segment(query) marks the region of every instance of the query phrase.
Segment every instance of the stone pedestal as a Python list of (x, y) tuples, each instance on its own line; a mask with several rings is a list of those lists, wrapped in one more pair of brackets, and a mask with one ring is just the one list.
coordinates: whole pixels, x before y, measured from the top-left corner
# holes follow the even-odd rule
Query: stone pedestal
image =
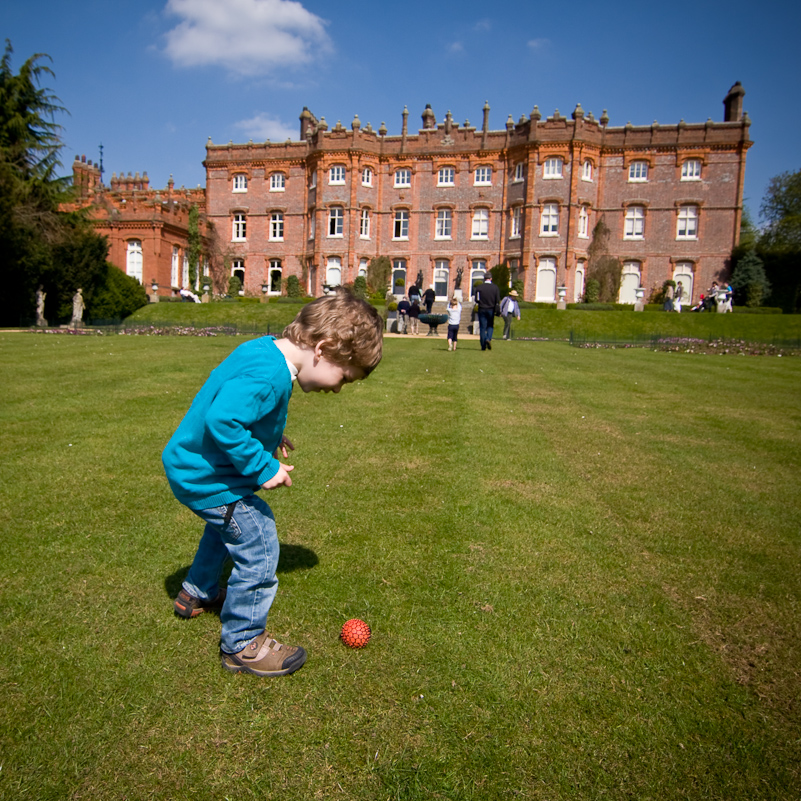
[(159, 301), (159, 296), (157, 292), (152, 292), (148, 293), (148, 298), (150, 303), (158, 303)]
[(208, 303), (211, 301), (211, 297), (209, 293), (207, 292), (202, 294), (201, 299), (201, 303)]
[(637, 300), (634, 305), (633, 310), (636, 312), (643, 312), (644, 310), (644, 304), (641, 300)]
[(557, 310), (566, 310), (566, 301), (562, 299), (560, 299), (559, 301), (558, 299), (556, 306)]

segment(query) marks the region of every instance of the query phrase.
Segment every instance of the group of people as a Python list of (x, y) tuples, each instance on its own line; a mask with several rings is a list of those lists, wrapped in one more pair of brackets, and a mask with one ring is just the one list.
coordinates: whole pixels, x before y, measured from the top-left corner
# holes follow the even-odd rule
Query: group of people
[(729, 282), (724, 285), (720, 285), (714, 280), (706, 295), (701, 294), (698, 303), (692, 307), (691, 311), (696, 312), (711, 311), (715, 311), (723, 313), (733, 311), (733, 288)]
[(421, 294), (420, 287), (415, 283), (410, 289), (408, 295), (404, 295), (398, 304), (398, 333), (417, 335), (419, 331), (419, 317), (422, 310), (421, 303), (424, 307), (426, 313), (430, 314), (436, 297), (434, 289), (432, 285)]

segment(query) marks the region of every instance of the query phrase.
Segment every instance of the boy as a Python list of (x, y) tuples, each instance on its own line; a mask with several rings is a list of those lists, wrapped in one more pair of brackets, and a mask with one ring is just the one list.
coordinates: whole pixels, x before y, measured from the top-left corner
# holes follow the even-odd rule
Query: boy
[[(383, 322), (374, 307), (346, 292), (338, 292), (307, 304), (284, 331), (281, 341), (266, 336), (241, 345), (212, 372), (161, 456), (171, 488), (178, 499), (207, 523), (195, 557), (174, 605), (177, 614), (190, 619), (209, 609), (221, 609), (221, 663), (226, 670), (265, 676), (288, 675), (301, 667), (307, 658), (304, 648), (277, 643), (265, 633), (266, 618), (277, 590), (278, 539), (272, 510), (255, 492), (290, 485), (293, 466), (278, 463), (277, 456), (295, 448), (283, 433), (294, 380), (304, 392), (339, 392), (344, 384), (365, 378), (381, 360)], [(234, 563), (226, 591), (217, 584), (226, 558)]]

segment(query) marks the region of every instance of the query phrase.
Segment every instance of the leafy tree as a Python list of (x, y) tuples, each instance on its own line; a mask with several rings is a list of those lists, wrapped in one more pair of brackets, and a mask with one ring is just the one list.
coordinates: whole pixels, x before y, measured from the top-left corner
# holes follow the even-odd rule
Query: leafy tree
[(303, 296), (303, 292), (298, 277), (294, 275), (289, 275), (286, 280), (287, 297), (298, 298)]
[(366, 278), (363, 276), (357, 276), (353, 284), (353, 293), (357, 298), (366, 299), (368, 295), (368, 287)]
[(202, 254), (202, 244), (199, 229), (199, 211), (197, 205), (193, 204), (189, 210), (188, 221), (188, 240), (187, 255), (190, 285), (193, 289), (197, 288), (197, 283), (200, 259)]
[(492, 281), (498, 286), (501, 298), (505, 297), (510, 292), (510, 272), (507, 261), (505, 261), (489, 269), (492, 276)]
[(773, 177), (769, 183), (761, 207), (761, 213), (767, 224), (762, 239), (763, 246), (776, 250), (793, 251), (801, 253), (801, 170), (794, 172), (785, 172)]
[(148, 299), (146, 290), (136, 279), (129, 276), (115, 266), (107, 263), (103, 285), (94, 291), (91, 301), (87, 306), (85, 317), (88, 321), (93, 319), (100, 320), (122, 319), (128, 316), (138, 309), (148, 304)]
[[(45, 54), (35, 54), (24, 63), (16, 75), (11, 68), (12, 47), (8, 39), (0, 64), (0, 283), (3, 288), (5, 303), (0, 306), (0, 325), (18, 324), (21, 318), (30, 318), (34, 315), (36, 286), (43, 283), (52, 318), (64, 316), (60, 313), (79, 285), (86, 291), (102, 282), (106, 251), (105, 241), (92, 232), (91, 225), (81, 213), (60, 213), (59, 205), (70, 198), (69, 179), (56, 176), (61, 148), (60, 127), (54, 120), (56, 114), (64, 111), (56, 97), (40, 85), (42, 78), (53, 75), (51, 68), (42, 62), (50, 58)], [(67, 268), (79, 274), (80, 284), (68, 286)], [(70, 264), (73, 257), (80, 258), (77, 266)]]
[(734, 269), (731, 280), (731, 285), (734, 292), (734, 300), (736, 304), (751, 307), (759, 307), (770, 292), (770, 284), (766, 276), (763, 262), (752, 248), (746, 253), (744, 257), (738, 260)]
[[(587, 277), (597, 282), (598, 294), (596, 300), (602, 302), (615, 303), (618, 299), (622, 278), (622, 264), (620, 260), (610, 255), (608, 245), (611, 232), (602, 217), (593, 230), (592, 239), (587, 252), (588, 260)], [(588, 283), (585, 298), (589, 295), (589, 281)]]
[(370, 288), (374, 292), (385, 292), (389, 284), (392, 268), (390, 259), (386, 256), (379, 256), (371, 260), (368, 266), (367, 273), (367, 282)]

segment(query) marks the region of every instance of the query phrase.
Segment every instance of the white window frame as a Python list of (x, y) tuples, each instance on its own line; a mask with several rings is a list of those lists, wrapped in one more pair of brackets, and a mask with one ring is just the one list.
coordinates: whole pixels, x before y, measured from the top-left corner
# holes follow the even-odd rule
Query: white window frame
[(638, 205), (633, 205), (626, 208), (624, 222), (624, 239), (631, 240), (640, 240), (644, 239), (644, 229), (645, 207)]
[(543, 164), (543, 179), (551, 180), (563, 178), (563, 159), (559, 157), (548, 157)]
[(583, 260), (579, 260), (577, 264), (574, 281), (574, 302), (580, 302), (584, 293), (584, 286), (586, 271), (586, 262)]
[(310, 177), (310, 181), (309, 188), (312, 189), (316, 188), (317, 184), (317, 171), (313, 170)]
[(243, 173), (237, 173), (232, 176), (232, 193), (247, 193), (248, 183), (247, 175)]
[(589, 238), (589, 213), (586, 206), (581, 206), (579, 211), (578, 222), (578, 238)]
[(373, 185), (372, 179), (373, 173), (372, 169), (369, 167), (364, 167), (362, 171), (361, 180), (362, 185), (370, 187)]
[(682, 163), (681, 176), (681, 181), (700, 181), (701, 177), (702, 163), (700, 159), (687, 159)]
[(135, 279), (141, 284), (143, 281), (143, 252), (141, 239), (127, 240), (126, 255), (126, 274)]
[(362, 276), (366, 277), (369, 265), (369, 259), (362, 257), (359, 261), (358, 272), (358, 276)]
[(540, 233), (540, 237), (551, 237), (558, 236), (559, 232), (559, 223), (560, 211), (559, 204), (555, 203), (547, 203), (542, 206)]
[(360, 239), (370, 239), (370, 222), (371, 224), (369, 208), (362, 208), (360, 214)]
[(409, 222), (410, 214), (408, 209), (400, 209), (395, 211), (393, 221), (393, 240), (409, 240)]
[[(448, 299), (448, 293), (450, 273), (450, 264), (448, 260), (436, 260), (433, 275), (433, 281), (435, 292), (435, 299), (442, 301)], [(438, 287), (442, 287), (444, 284), (445, 292), (437, 292)]]
[(231, 264), (231, 275), (232, 277), (238, 273), (241, 273), (240, 279), (242, 284), (242, 290), (244, 290), (245, 278), (245, 264), (243, 259), (234, 259)]
[[(326, 265), (326, 284), (329, 286), (340, 286), (342, 281), (342, 261), (341, 257), (335, 256), (329, 256)], [(335, 280), (331, 281), (333, 277)]]
[(188, 255), (185, 250), (183, 255), (182, 270), (182, 287), (185, 288), (189, 287), (190, 283), (189, 272), (189, 264)]
[[(268, 277), (268, 295), (273, 296), (280, 296), (281, 292), (281, 285), (283, 274), (282, 264), (280, 259), (272, 259), (269, 264)], [(279, 273), (278, 278), (278, 289), (274, 289), (275, 272)]]
[(698, 236), (698, 206), (693, 204), (687, 204), (679, 207), (678, 214), (676, 240), (697, 240)]
[(453, 216), (451, 209), (438, 209), (435, 226), (435, 240), (452, 240)]
[[(624, 304), (633, 304), (637, 302), (636, 293), (636, 289), (642, 285), (642, 265), (640, 261), (634, 260), (623, 261), (621, 276), (621, 283), (618, 295), (617, 302)], [(636, 282), (626, 278), (628, 276), (635, 276)]]
[(316, 230), (316, 211), (312, 210), (310, 214), (309, 225), (309, 240), (313, 240), (315, 238)]
[(582, 173), (581, 178), (583, 181), (592, 182), (593, 180), (593, 163), (589, 160), (585, 160), (582, 165)]
[(344, 165), (332, 165), (329, 171), (329, 185), (344, 185), (346, 181), (346, 169)]
[(333, 206), (329, 208), (328, 219), (328, 238), (342, 238), (344, 234), (344, 209), (340, 206)]
[(690, 306), (692, 302), (694, 290), (694, 277), (693, 262), (682, 261), (675, 264), (672, 278), (675, 282), (682, 281), (683, 287), (683, 291), (682, 304)]
[(473, 213), (471, 229), (471, 240), (489, 240), (489, 210), (485, 208), (476, 208)]
[(455, 168), (451, 167), (443, 167), (438, 170), (437, 179), (437, 186), (443, 187), (444, 186), (455, 186)]
[(241, 212), (233, 213), (232, 237), (232, 241), (240, 242), (247, 241), (247, 215)]
[(525, 177), (525, 162), (518, 162), (515, 166), (513, 179), (513, 183), (518, 183), (524, 181)]
[(647, 161), (643, 160), (635, 160), (630, 163), (628, 173), (628, 182), (647, 182), (648, 180), (649, 165)]
[(487, 165), (482, 165), (477, 167), (476, 168), (474, 174), (474, 186), (492, 186), (492, 167)]
[(522, 206), (514, 206), (511, 211), (510, 239), (516, 239), (521, 237), (522, 223)]
[(400, 168), (395, 171), (394, 176), (394, 188), (411, 188), (411, 169), (407, 168)]
[(270, 192), (284, 192), (286, 185), (286, 176), (282, 173), (276, 172), (271, 174), (270, 179)]
[(270, 213), (270, 222), (269, 241), (284, 241), (284, 216), (282, 212), (275, 211)]
[[(537, 270), (536, 281), (535, 300), (538, 302), (554, 302), (556, 299), (556, 276), (557, 272), (555, 259), (551, 257), (544, 257), (539, 259)], [(552, 295), (544, 294), (542, 290), (542, 278), (545, 273), (552, 273), (554, 290)]]
[(173, 246), (171, 262), (171, 287), (178, 287), (180, 278), (180, 252), (178, 246)]

